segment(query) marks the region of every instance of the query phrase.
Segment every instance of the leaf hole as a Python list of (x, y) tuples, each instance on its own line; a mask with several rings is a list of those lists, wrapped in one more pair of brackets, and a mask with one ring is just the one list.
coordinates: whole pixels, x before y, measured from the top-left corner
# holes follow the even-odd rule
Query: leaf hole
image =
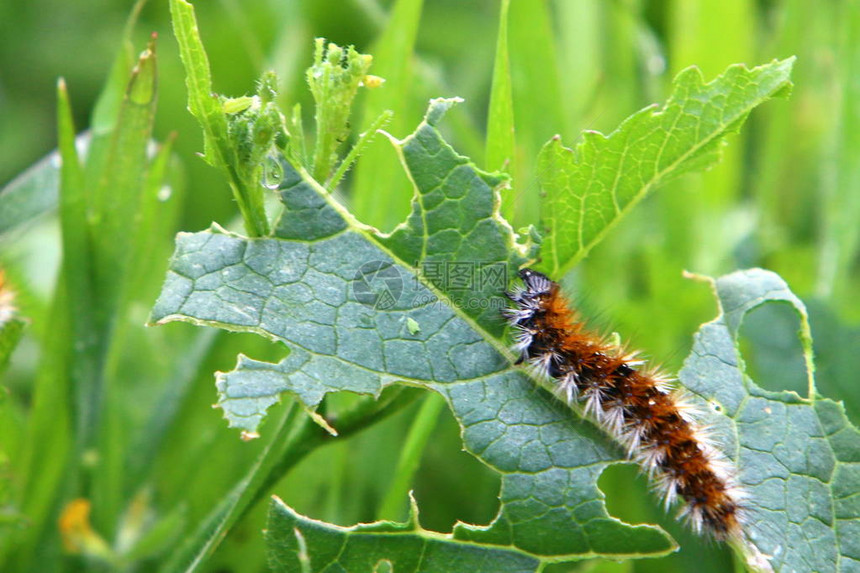
[(647, 522), (652, 522), (660, 518), (653, 509), (657, 502), (656, 498), (649, 493), (647, 480), (643, 477), (635, 464), (629, 463), (610, 464), (601, 474), (598, 480), (598, 487), (605, 495), (605, 503), (608, 511), (611, 515), (631, 524)]
[(450, 532), (457, 521), (480, 525), (490, 523), (499, 511), (499, 494), (501, 483), (501, 476), (464, 450), (459, 425), (447, 405), (440, 414), (435, 431), (423, 455), (414, 486), (414, 494), (418, 504), (422, 526), (433, 531)]
[(807, 376), (801, 343), (798, 336), (799, 320), (796, 312), (792, 306), (787, 303), (772, 303), (762, 305), (747, 314), (741, 328), (740, 348), (749, 375), (762, 388), (773, 391), (791, 390), (807, 398)]
[[(716, 572), (733, 570), (731, 551), (727, 547), (709, 541), (703, 537), (696, 535), (673, 518), (680, 507), (676, 504), (668, 512), (664, 512), (662, 501), (651, 492), (648, 481), (636, 465), (631, 463), (610, 464), (602, 473), (598, 480), (598, 486), (605, 495), (607, 510), (611, 515), (631, 524), (656, 524), (668, 532), (678, 543), (680, 548), (678, 552), (657, 560), (642, 560), (636, 562), (635, 571), (651, 572), (678, 571)], [(547, 568), (546, 573), (561, 573), (561, 569), (553, 571)]]
[[(317, 449), (295, 467), (273, 491), (298, 513), (343, 526), (376, 521), (380, 509), (397, 472), (399, 459), (411, 427), (422, 405), (420, 399), (401, 411), (350, 437), (332, 439), (328, 445)], [(410, 484), (419, 509), (419, 520), (424, 529), (440, 532), (450, 532), (457, 521), (479, 524), (490, 523), (498, 511), (499, 475), (463, 450), (459, 426), (448, 408), (444, 407), (437, 418), (426, 446), (420, 455), (418, 467)], [(334, 410), (343, 410), (357, 395), (347, 392), (329, 393), (327, 400)], [(399, 522), (405, 521), (408, 515), (409, 499), (404, 492), (398, 515), (390, 517)]]
[[(396, 149), (384, 136), (377, 134), (375, 140), (365, 151), (355, 167), (347, 173), (340, 187), (348, 190), (350, 209), (360, 221), (375, 226), (383, 232), (390, 232), (409, 215), (415, 187), (404, 169)], [(360, 173), (370, 165), (373, 165), (372, 188), (363, 188), (359, 197), (355, 196), (356, 183), (367, 185), (366, 177)]]

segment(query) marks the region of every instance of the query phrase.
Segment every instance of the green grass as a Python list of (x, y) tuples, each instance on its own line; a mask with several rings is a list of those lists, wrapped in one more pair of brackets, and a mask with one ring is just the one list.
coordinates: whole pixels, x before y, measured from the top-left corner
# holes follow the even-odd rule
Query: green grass
[[(375, 56), (370, 72), (387, 78), (382, 87), (360, 93), (350, 123), (355, 137), (389, 108), (396, 116), (383, 128), (400, 139), (413, 131), (432, 96), (462, 96), (441, 127), (455, 148), (489, 170), (503, 167), (513, 178), (502, 209), (516, 228), (539, 222), (538, 152), (555, 133), (571, 147), (585, 128), (608, 132), (645, 104), (666, 100), (674, 73), (695, 63), (709, 80), (737, 61), (755, 65), (796, 55), (792, 98), (775, 100), (755, 111), (715, 168), (670, 182), (645, 199), (564, 278), (585, 312), (676, 372), (691, 346), (693, 332), (716, 313), (708, 291), (682, 278), (682, 270), (714, 275), (758, 265), (779, 273), (809, 306), (820, 393), (845, 402), (850, 419), (860, 419), (860, 392), (856, 387), (858, 323), (857, 225), (860, 209), (859, 130), (860, 13), (853, 3), (759, 2), (734, 0), (715, 5), (651, 2), (510, 2), (507, 40), (499, 39), (499, 2), (402, 2), (198, 3), (197, 14), (216, 92), (235, 97), (254, 94), (260, 73), (272, 67), (282, 81), (278, 103), (287, 116), (299, 102), (310, 135), (314, 107), (304, 78), (317, 35)], [(7, 393), (0, 406), (0, 570), (15, 571), (99, 570), (99, 564), (63, 550), (56, 523), (65, 503), (80, 496), (92, 501), (92, 527), (113, 544), (124, 535), (136, 549), (113, 566), (150, 570), (163, 565), (221, 503), (233, 527), (200, 570), (264, 571), (265, 505), (235, 489), (270, 448), (285, 448), (308, 429), (289, 398), (263, 427), (261, 440), (243, 443), (210, 406), (217, 400), (212, 372), (232, 370), (239, 351), (258, 360), (280, 361), (284, 348), (256, 337), (177, 324), (143, 328), (161, 285), (176, 231), (199, 231), (214, 221), (252, 235), (267, 232), (249, 191), (194, 155), (205, 150), (199, 127), (186, 109), (185, 77), (165, 2), (143, 6), (138, 23), (122, 32), (128, 3), (52, 3), (36, 12), (14, 3), (2, 9), (4, 96), (0, 110), (0, 181), (7, 182), (56, 147), (64, 159), (59, 184), (33, 177), (8, 185), (0, 196), (0, 259), (29, 326), (2, 377)], [(496, 514), (499, 476), (463, 451), (456, 422), (436, 399), (414, 402), (351, 437), (319, 439), (321, 445), (282, 476), (271, 477), (258, 495), (276, 494), (304, 515), (347, 526), (374, 518), (406, 518), (405, 492), (414, 488), (425, 529), (448, 532), (456, 520), (485, 525)], [(678, 540), (682, 551), (666, 558), (627, 562), (630, 571), (726, 571), (732, 566), (730, 553), (692, 537), (665, 516), (630, 469), (614, 466), (600, 478), (611, 513), (632, 522), (660, 523)], [(386, 138), (377, 137), (338, 191), (359, 220), (389, 231), (408, 214), (411, 189)], [(755, 379), (777, 378), (772, 390), (791, 386), (790, 376), (772, 375), (800, 352), (762, 328), (748, 328), (745, 351)], [(145, 80), (153, 58), (143, 60), (129, 103), (121, 104), (138, 55), (152, 30), (157, 32), (157, 112)], [(86, 160), (75, 156), (74, 132), (92, 129)], [(352, 395), (334, 395), (325, 406), (335, 413), (357, 406)], [(591, 564), (555, 565), (555, 571), (586, 570)], [(161, 143), (154, 155), (144, 152), (150, 136)], [(243, 230), (237, 219), (241, 210), (254, 224)]]

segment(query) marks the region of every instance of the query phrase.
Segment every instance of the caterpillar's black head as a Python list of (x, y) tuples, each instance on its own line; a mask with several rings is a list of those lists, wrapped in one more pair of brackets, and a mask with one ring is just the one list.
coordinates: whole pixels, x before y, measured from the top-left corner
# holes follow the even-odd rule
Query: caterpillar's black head
[[(523, 283), (522, 286), (515, 286), (504, 294), (515, 303), (518, 309), (529, 309), (533, 310), (539, 307), (543, 299), (552, 292), (555, 287), (555, 283), (550, 280), (547, 276), (531, 269), (523, 269), (517, 272)], [(521, 313), (506, 311), (507, 316), (515, 315), (519, 316)]]
[(545, 275), (539, 272), (527, 268), (519, 271), (519, 275), (525, 286), (527, 294), (533, 297), (549, 293), (554, 283)]

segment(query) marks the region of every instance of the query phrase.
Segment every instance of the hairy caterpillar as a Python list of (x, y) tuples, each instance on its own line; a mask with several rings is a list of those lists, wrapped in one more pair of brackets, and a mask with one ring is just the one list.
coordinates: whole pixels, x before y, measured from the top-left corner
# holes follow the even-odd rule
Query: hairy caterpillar
[(744, 493), (734, 478), (734, 467), (717, 448), (707, 429), (699, 423), (698, 408), (685, 397), (683, 390), (673, 386), (670, 379), (657, 369), (646, 365), (637, 355), (590, 331), (569, 306), (558, 285), (543, 274), (524, 268), (519, 274), (524, 284), (506, 293), (515, 305), (503, 311), (514, 332), (514, 349), (520, 356), (518, 363), (525, 362), (537, 377), (551, 380), (558, 396), (569, 404), (580, 404), (586, 413), (627, 449), (627, 456), (637, 462), (652, 480), (653, 488), (662, 498), (667, 509), (676, 501), (684, 503), (679, 515), (696, 531), (707, 533), (720, 540), (740, 540)]

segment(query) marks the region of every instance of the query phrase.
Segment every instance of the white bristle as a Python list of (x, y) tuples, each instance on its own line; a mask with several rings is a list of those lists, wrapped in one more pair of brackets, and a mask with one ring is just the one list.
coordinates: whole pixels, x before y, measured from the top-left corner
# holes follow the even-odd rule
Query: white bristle
[(652, 446), (651, 447), (643, 448), (637, 451), (634, 456), (635, 461), (643, 468), (648, 476), (653, 478), (660, 464), (665, 458), (665, 452), (662, 447)]
[(550, 373), (550, 367), (551, 363), (555, 358), (553, 352), (546, 352), (531, 358), (530, 363), (531, 368), (539, 378), (545, 379), (547, 378), (551, 378)]
[(577, 389), (578, 376), (573, 370), (558, 379), (557, 393), (566, 403), (571, 404), (575, 403), (578, 398), (578, 387)]

